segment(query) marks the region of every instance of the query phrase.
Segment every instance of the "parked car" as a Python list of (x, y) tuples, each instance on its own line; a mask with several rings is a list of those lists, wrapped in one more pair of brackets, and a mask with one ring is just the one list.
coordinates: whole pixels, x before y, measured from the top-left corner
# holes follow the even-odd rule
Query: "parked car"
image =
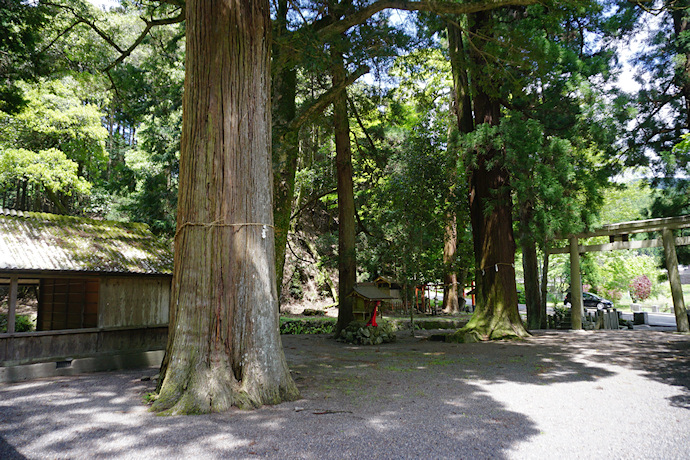
[[(600, 310), (609, 309), (613, 308), (613, 302), (607, 299), (602, 298), (594, 294), (587, 292), (583, 292), (583, 303), (585, 309), (596, 309)], [(571, 294), (572, 293), (568, 292), (564, 300), (564, 305), (570, 308), (571, 304)]]

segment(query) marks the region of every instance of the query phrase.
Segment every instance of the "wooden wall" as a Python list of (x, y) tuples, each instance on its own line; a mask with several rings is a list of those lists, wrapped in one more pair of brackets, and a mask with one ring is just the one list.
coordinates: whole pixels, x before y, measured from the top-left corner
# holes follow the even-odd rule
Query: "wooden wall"
[(87, 329), (20, 333), (0, 335), (0, 367), (87, 357), (154, 350), (164, 350), (167, 339), (168, 326), (157, 326), (159, 327), (119, 328), (109, 330)]
[(98, 318), (99, 282), (97, 278), (47, 278), (40, 280), (39, 297), (39, 307), (37, 322), (37, 330), (56, 330), (90, 328), (96, 327)]
[(168, 323), (171, 277), (139, 276), (121, 276), (119, 277), (102, 277), (100, 281), (99, 304), (99, 327), (124, 327), (164, 325)]

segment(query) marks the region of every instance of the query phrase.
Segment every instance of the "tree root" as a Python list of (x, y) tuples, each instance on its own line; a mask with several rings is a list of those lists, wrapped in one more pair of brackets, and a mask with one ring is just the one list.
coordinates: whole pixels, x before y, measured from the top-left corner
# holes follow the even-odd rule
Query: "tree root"
[(517, 330), (509, 326), (491, 328), (487, 325), (483, 327), (479, 325), (472, 326), (468, 325), (460, 329), (453, 333), (446, 335), (445, 341), (455, 343), (473, 343), (486, 341), (503, 340), (521, 340), (530, 336), (529, 332)]

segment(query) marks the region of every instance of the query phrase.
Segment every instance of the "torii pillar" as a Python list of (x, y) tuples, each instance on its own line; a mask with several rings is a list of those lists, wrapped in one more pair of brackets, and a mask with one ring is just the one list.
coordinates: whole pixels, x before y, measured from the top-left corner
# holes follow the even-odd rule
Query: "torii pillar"
[(688, 319), (688, 314), (685, 306), (681, 282), (678, 267), (678, 263), (675, 245), (675, 240), (672, 229), (667, 228), (662, 229), (662, 236), (666, 263), (673, 301), (677, 327), (677, 332), (690, 332), (690, 325)]
[(576, 237), (570, 237), (569, 242), (571, 277), (571, 328), (574, 330), (582, 330), (582, 324), (583, 300), (582, 289), (582, 285), (580, 271), (580, 264), (578, 238)]

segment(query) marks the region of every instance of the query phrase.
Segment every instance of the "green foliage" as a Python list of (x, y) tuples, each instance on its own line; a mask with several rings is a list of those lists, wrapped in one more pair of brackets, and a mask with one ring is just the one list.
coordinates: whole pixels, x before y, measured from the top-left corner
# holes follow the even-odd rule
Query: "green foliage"
[(641, 181), (637, 181), (629, 184), (618, 184), (607, 189), (604, 194), (604, 203), (601, 212), (600, 221), (605, 224), (638, 220), (646, 218), (646, 211), (652, 202), (653, 192), (645, 182)]
[(332, 334), (335, 330), (336, 322), (335, 318), (311, 319), (307, 320), (301, 319), (280, 318), (280, 319), (280, 333), (288, 335), (315, 334)]
[[(35, 330), (35, 322), (30, 316), (26, 315), (15, 315), (15, 332), (31, 332)], [(8, 315), (4, 313), (0, 313), (0, 333), (6, 333), (8, 324)]]
[(100, 179), (107, 163), (104, 141), (108, 135), (101, 121), (102, 111), (96, 106), (85, 102), (88, 96), (86, 92), (89, 88), (68, 77), (60, 80), (42, 81), (40, 85), (25, 86), (25, 93), (28, 99), (28, 104), (22, 111), (13, 116), (4, 114), (0, 120), (3, 127), (0, 139), (2, 145), (19, 147), (34, 151), (55, 148), (61, 150), (71, 160), (79, 164), (79, 174), (91, 181)]
[(62, 152), (54, 148), (37, 152), (21, 149), (0, 149), (0, 191), (5, 192), (15, 187), (17, 182), (23, 181), (38, 189), (43, 189), (52, 194), (61, 194), (70, 195), (74, 192), (87, 195), (91, 188), (91, 184), (77, 174), (78, 164), (70, 159)]
[(302, 274), (300, 270), (296, 269), (293, 273), (290, 283), (289, 288), (289, 294), (292, 298), (296, 300), (300, 300), (303, 298), (304, 294), (302, 286)]
[(523, 290), (519, 290), (517, 294), (518, 294), (518, 303), (521, 304), (525, 304), (526, 302), (526, 295), (523, 287)]
[(599, 293), (600, 286), (602, 285), (602, 274), (601, 274), (599, 262), (593, 253), (586, 253), (581, 255), (580, 262), (580, 266), (582, 274), (582, 283), (592, 285), (591, 292), (595, 293)]
[(362, 270), (370, 280), (383, 272), (393, 276), (399, 281), (409, 280), (411, 284), (442, 279), (445, 268), (443, 261), (444, 228), (448, 223), (449, 215), (457, 215), (459, 238), (457, 257), (450, 265), (465, 268), (471, 265), (471, 248), (468, 244), (469, 233), (465, 225), (467, 212), (465, 168), (460, 160), (456, 141), (448, 136), (449, 129), (455, 122), (451, 116), (448, 92), (452, 81), (448, 61), (439, 48), (415, 49), (407, 55), (396, 60), (390, 73), (400, 80), (399, 86), (379, 96), (377, 106), (367, 102), (366, 120), (369, 134), (375, 133), (377, 141), (376, 149), (366, 149), (367, 164), (363, 164), (371, 180), (362, 181), (364, 192), (359, 194), (370, 231), (360, 237), (358, 248)]
[[(177, 180), (179, 172), (179, 155), (182, 120), (182, 94), (184, 78), (184, 29), (178, 25), (156, 29), (152, 34), (152, 39), (139, 49), (139, 61), (137, 66), (130, 65), (119, 69), (114, 78), (118, 87), (117, 108), (115, 115), (120, 118), (119, 123), (137, 130), (138, 145), (132, 145), (127, 136), (111, 148), (111, 162), (121, 174), (110, 179), (109, 189), (120, 197), (120, 202), (113, 207), (131, 220), (147, 223), (155, 233), (172, 234), (175, 230), (177, 198)], [(147, 93), (146, 100), (139, 97), (140, 93)]]
[[(648, 210), (649, 216), (654, 218), (680, 216), (690, 214), (690, 202), (687, 197), (690, 196), (690, 182), (683, 179), (679, 179), (671, 186), (666, 188), (654, 190), (653, 196), (653, 200)], [(690, 246), (679, 246), (676, 248), (678, 260), (680, 264), (690, 264)], [(687, 228), (676, 232), (676, 236), (686, 236), (689, 234)], [(660, 266), (666, 266), (662, 256), (660, 259)]]
[(0, 113), (0, 191), (3, 195), (3, 206), (27, 210), (41, 211), (46, 210), (60, 213), (83, 212), (84, 203), (93, 185), (103, 179), (106, 167), (105, 140), (107, 133), (101, 123), (101, 113), (98, 107), (84, 102), (84, 88), (73, 78), (51, 81), (42, 81), (40, 85), (21, 85), (27, 98), (27, 105), (16, 114)]
[(24, 79), (33, 79), (38, 75), (46, 72), (47, 62), (40, 52), (42, 37), (47, 34), (46, 25), (50, 23), (52, 8), (41, 2), (29, 2), (21, 0), (3, 0), (0, 5), (0, 111), (11, 114), (17, 113), (26, 103), (23, 88), (17, 83)]
[[(610, 299), (615, 296), (615, 292), (624, 293), (630, 291), (630, 283), (637, 277), (645, 276), (649, 280), (655, 280), (659, 280), (662, 272), (658, 267), (658, 262), (653, 256), (633, 253), (630, 251), (616, 251), (608, 253), (599, 253), (597, 261), (600, 268), (601, 278), (601, 283), (599, 286), (604, 289), (599, 291), (602, 295), (608, 294)], [(655, 281), (650, 284), (651, 295), (656, 295), (661, 287), (657, 281)]]
[(554, 312), (554, 321), (557, 328), (562, 324), (567, 322), (570, 318), (571, 312), (570, 308), (567, 308), (563, 305), (556, 304), (553, 308)]
[[(686, 3), (663, 2), (648, 41), (637, 56), (636, 63), (639, 73), (645, 72), (647, 76), (637, 95), (639, 113), (636, 125), (629, 133), (629, 143), (638, 147), (640, 162), (651, 170), (650, 181), (655, 190), (654, 200), (649, 209), (649, 217), (669, 217), (683, 215), (690, 212), (687, 199), (689, 183), (690, 162), (688, 132), (690, 85), (690, 74), (687, 64), (690, 48), (688, 21), (690, 11)], [(690, 263), (690, 247), (678, 247), (678, 259), (681, 264)]]

